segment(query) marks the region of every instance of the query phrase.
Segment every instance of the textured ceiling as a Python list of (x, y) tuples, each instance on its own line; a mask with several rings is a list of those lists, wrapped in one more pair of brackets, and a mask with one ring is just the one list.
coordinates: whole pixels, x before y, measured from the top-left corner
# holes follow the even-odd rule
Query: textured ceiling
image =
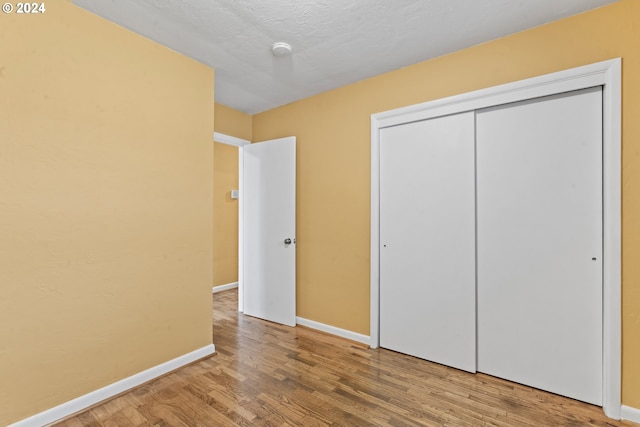
[[(383, 73), (617, 1), (612, 0), (74, 0), (75, 4), (208, 65), (216, 70), (216, 101), (236, 109), (253, 114), (328, 90)], [(273, 57), (270, 45), (280, 41), (291, 43), (294, 53), (288, 57)]]

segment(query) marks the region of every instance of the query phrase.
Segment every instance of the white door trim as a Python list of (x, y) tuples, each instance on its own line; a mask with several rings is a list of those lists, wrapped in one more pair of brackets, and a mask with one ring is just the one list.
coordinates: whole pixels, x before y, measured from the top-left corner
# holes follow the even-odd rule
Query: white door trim
[(244, 312), (244, 278), (244, 248), (243, 244), (244, 238), (244, 217), (243, 213), (244, 205), (244, 198), (243, 194), (244, 184), (244, 147), (238, 147), (238, 157), (239, 165), (238, 169), (239, 177), (238, 218), (238, 312)]
[(534, 98), (597, 86), (603, 86), (603, 285), (603, 410), (609, 418), (620, 419), (621, 413), (621, 112), (621, 58), (610, 60), (476, 91), (371, 115), (371, 219), (370, 258), (371, 262), (370, 279), (370, 344), (372, 348), (378, 348), (380, 337), (379, 301), (380, 279), (379, 271), (380, 219), (379, 213), (380, 205), (380, 152), (379, 129), (386, 127)]
[(225, 144), (240, 147), (250, 144), (251, 142), (247, 140), (218, 132), (214, 132), (214, 141)]
[(239, 186), (238, 211), (238, 295), (238, 311), (243, 312), (243, 248), (242, 244), (243, 240), (243, 217), (242, 213), (243, 203), (243, 194), (242, 190), (243, 186), (243, 149), (242, 147), (251, 143), (250, 141), (225, 134), (217, 132), (214, 132), (214, 142), (217, 142), (238, 147), (238, 151), (239, 167), (238, 171), (239, 175)]

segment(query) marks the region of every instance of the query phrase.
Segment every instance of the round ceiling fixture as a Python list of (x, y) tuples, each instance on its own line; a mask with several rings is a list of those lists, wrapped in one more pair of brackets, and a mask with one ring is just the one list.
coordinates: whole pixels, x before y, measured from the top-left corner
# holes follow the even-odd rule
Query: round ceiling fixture
[(290, 44), (283, 42), (278, 42), (273, 44), (272, 49), (274, 56), (279, 57), (290, 55), (292, 51), (292, 48)]

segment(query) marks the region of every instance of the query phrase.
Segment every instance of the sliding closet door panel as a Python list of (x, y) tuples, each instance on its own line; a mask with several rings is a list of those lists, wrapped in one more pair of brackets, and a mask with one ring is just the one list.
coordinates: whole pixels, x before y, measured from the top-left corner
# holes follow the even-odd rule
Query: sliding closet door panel
[(470, 112), (382, 129), (380, 135), (380, 222), (380, 342), (383, 347), (475, 373), (476, 345), (475, 312), (474, 149), (474, 113)]
[(602, 93), (600, 87), (478, 111), (476, 119), (477, 138), (478, 340), (478, 370), (493, 375), (595, 404), (602, 405)]

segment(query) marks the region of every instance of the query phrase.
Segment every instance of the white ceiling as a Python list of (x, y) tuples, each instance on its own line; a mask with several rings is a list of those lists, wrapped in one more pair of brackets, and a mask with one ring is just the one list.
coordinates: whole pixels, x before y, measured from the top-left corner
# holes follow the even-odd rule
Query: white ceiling
[[(254, 114), (328, 90), (562, 18), (617, 1), (613, 0), (74, 0), (75, 4), (208, 65), (216, 70), (215, 101), (250, 114)], [(282, 41), (292, 44), (293, 53), (290, 57), (274, 57), (271, 52), (272, 43)]]

